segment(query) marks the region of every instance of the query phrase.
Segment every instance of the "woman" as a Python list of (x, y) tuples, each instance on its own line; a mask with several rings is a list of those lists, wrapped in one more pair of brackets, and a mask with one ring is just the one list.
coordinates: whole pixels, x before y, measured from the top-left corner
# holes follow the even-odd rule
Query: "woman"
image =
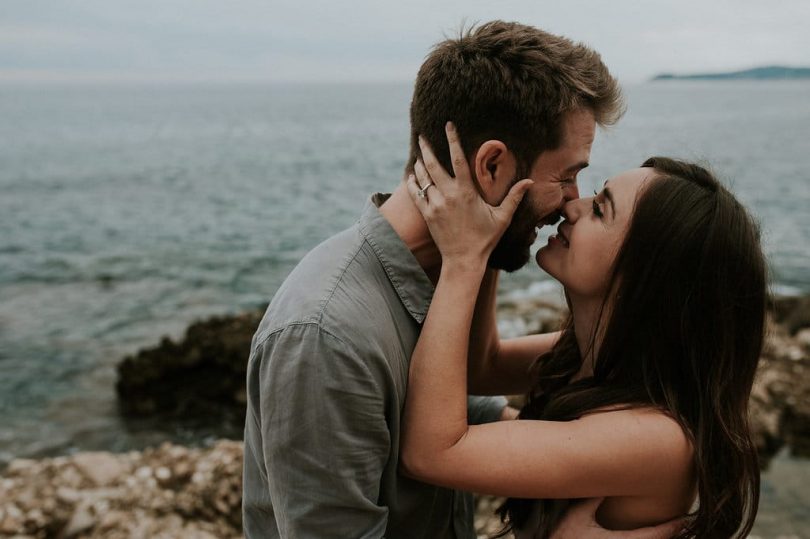
[(411, 363), (401, 461), (405, 473), (423, 481), (459, 489), (511, 497), (500, 510), (502, 518), (518, 537), (547, 537), (573, 499), (604, 497), (596, 516), (602, 526), (614, 529), (633, 529), (693, 513), (680, 537), (744, 537), (751, 529), (758, 505), (759, 469), (747, 422), (748, 401), (762, 345), (766, 291), (766, 269), (756, 225), (742, 206), (710, 173), (698, 166), (664, 158), (651, 158), (640, 168), (612, 177), (595, 197), (568, 202), (558, 232), (536, 256), (540, 266), (564, 285), (571, 315), (551, 350), (537, 349), (538, 358), (528, 373), (496, 360), (487, 365), (469, 364), (471, 391), (491, 394), (521, 386), (531, 390), (518, 420), (469, 427), (466, 422), (467, 358), (477, 293), (485, 276), (488, 256), (531, 180), (516, 183), (500, 208), (489, 207), (477, 194), (451, 125), (448, 132), (455, 178), (443, 171), (426, 144), (409, 183), (410, 192), (442, 254), (443, 264), (434, 297)]

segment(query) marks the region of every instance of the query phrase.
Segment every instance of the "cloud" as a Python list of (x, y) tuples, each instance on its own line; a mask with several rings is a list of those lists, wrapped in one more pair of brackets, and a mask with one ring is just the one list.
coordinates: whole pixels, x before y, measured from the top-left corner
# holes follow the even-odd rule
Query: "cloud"
[(784, 0), (776, 10), (774, 4), (750, 0), (683, 1), (573, 0), (563, 3), (516, 0), (501, 3), (482, 0), (413, 0), (405, 2), (301, 0), (297, 3), (248, 0), (233, 2), (210, 0), (173, 0), (50, 2), (43, 0), (4, 0), (0, 24), (0, 79), (9, 80), (31, 77), (58, 79), (95, 78), (116, 80), (181, 79), (307, 81), (411, 80), (430, 47), (446, 35), (454, 35), (462, 24), (495, 19), (517, 20), (588, 43), (600, 51), (609, 67), (624, 81), (642, 80), (660, 71), (696, 71), (746, 67), (762, 63), (809, 64), (810, 39), (802, 27), (810, 15), (810, 1)]

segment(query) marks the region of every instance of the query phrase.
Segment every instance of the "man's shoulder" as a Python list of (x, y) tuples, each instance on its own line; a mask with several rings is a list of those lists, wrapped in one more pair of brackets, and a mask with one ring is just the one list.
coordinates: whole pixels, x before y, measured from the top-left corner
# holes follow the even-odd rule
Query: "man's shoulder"
[(381, 289), (389, 286), (384, 269), (356, 225), (329, 238), (310, 251), (291, 272), (273, 297), (257, 332), (258, 340), (292, 325), (309, 324), (315, 325), (332, 334), (340, 333), (348, 326), (362, 324), (369, 314), (369, 310), (378, 306)]

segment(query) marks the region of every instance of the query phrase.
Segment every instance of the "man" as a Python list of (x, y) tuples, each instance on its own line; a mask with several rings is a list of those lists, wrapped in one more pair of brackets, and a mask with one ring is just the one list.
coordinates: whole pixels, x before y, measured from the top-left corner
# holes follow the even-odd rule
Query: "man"
[[(245, 431), (244, 528), (247, 537), (364, 537), (415, 538), (474, 537), (472, 495), (416, 482), (398, 474), (400, 416), (405, 398), (409, 361), (426, 314), (442, 259), (402, 182), (391, 196), (373, 195), (356, 225), (323, 242), (303, 259), (277, 292), (253, 340), (248, 369), (248, 408)], [(455, 122), (483, 197), (498, 204), (515, 181), (528, 176), (536, 180), (491, 259), (493, 269), (515, 270), (527, 262), (536, 227), (556, 222), (564, 202), (577, 197), (576, 176), (588, 163), (596, 122), (607, 126), (621, 115), (621, 92), (598, 55), (587, 47), (524, 25), (495, 21), (438, 44), (418, 73), (411, 109), (412, 145), (405, 178), (417, 159), (417, 134), (426, 137), (447, 169), (451, 170), (444, 128), (447, 119)], [(484, 422), (513, 417), (501, 397), (477, 397), (469, 400), (470, 422)], [(473, 346), (479, 353), (526, 354), (533, 337), (501, 343), (491, 330)], [(591, 511), (561, 525), (571, 537), (600, 537), (607, 532), (594, 527)], [(487, 328), (494, 328), (494, 286), (481, 288)]]

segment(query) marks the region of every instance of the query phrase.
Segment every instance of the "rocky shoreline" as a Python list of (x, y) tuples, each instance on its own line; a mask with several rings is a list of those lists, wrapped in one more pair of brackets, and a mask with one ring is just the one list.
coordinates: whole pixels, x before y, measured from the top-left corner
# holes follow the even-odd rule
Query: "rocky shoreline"
[[(139, 452), (116, 454), (97, 452), (36, 460), (16, 459), (0, 475), (0, 537), (37, 538), (108, 538), (141, 537), (225, 538), (241, 536), (241, 485), (242, 443), (222, 440), (207, 448), (195, 449), (169, 444)], [(219, 317), (191, 325), (180, 343), (164, 338), (159, 345), (124, 359), (119, 367), (118, 393), (121, 413), (131, 416), (162, 414), (178, 416), (206, 414), (225, 406), (243, 418), (245, 399), (245, 366), (251, 339), (262, 313), (254, 312), (232, 317)], [(752, 422), (756, 441), (764, 466), (777, 451), (787, 446), (793, 455), (810, 457), (810, 297), (776, 299), (771, 310), (767, 341), (751, 401)], [(503, 300), (499, 306), (499, 325), (502, 335), (509, 336), (553, 330), (563, 313), (557, 304), (538, 298)], [(476, 525), (482, 534), (499, 529), (491, 514), (497, 499), (481, 497)]]
[(17, 459), (9, 465), (0, 480), (0, 537), (33, 538), (153, 538), (224, 539), (241, 537), (241, 498), (242, 442), (223, 440), (206, 449), (192, 449), (166, 443), (157, 448), (122, 454), (97, 452), (37, 460)]

